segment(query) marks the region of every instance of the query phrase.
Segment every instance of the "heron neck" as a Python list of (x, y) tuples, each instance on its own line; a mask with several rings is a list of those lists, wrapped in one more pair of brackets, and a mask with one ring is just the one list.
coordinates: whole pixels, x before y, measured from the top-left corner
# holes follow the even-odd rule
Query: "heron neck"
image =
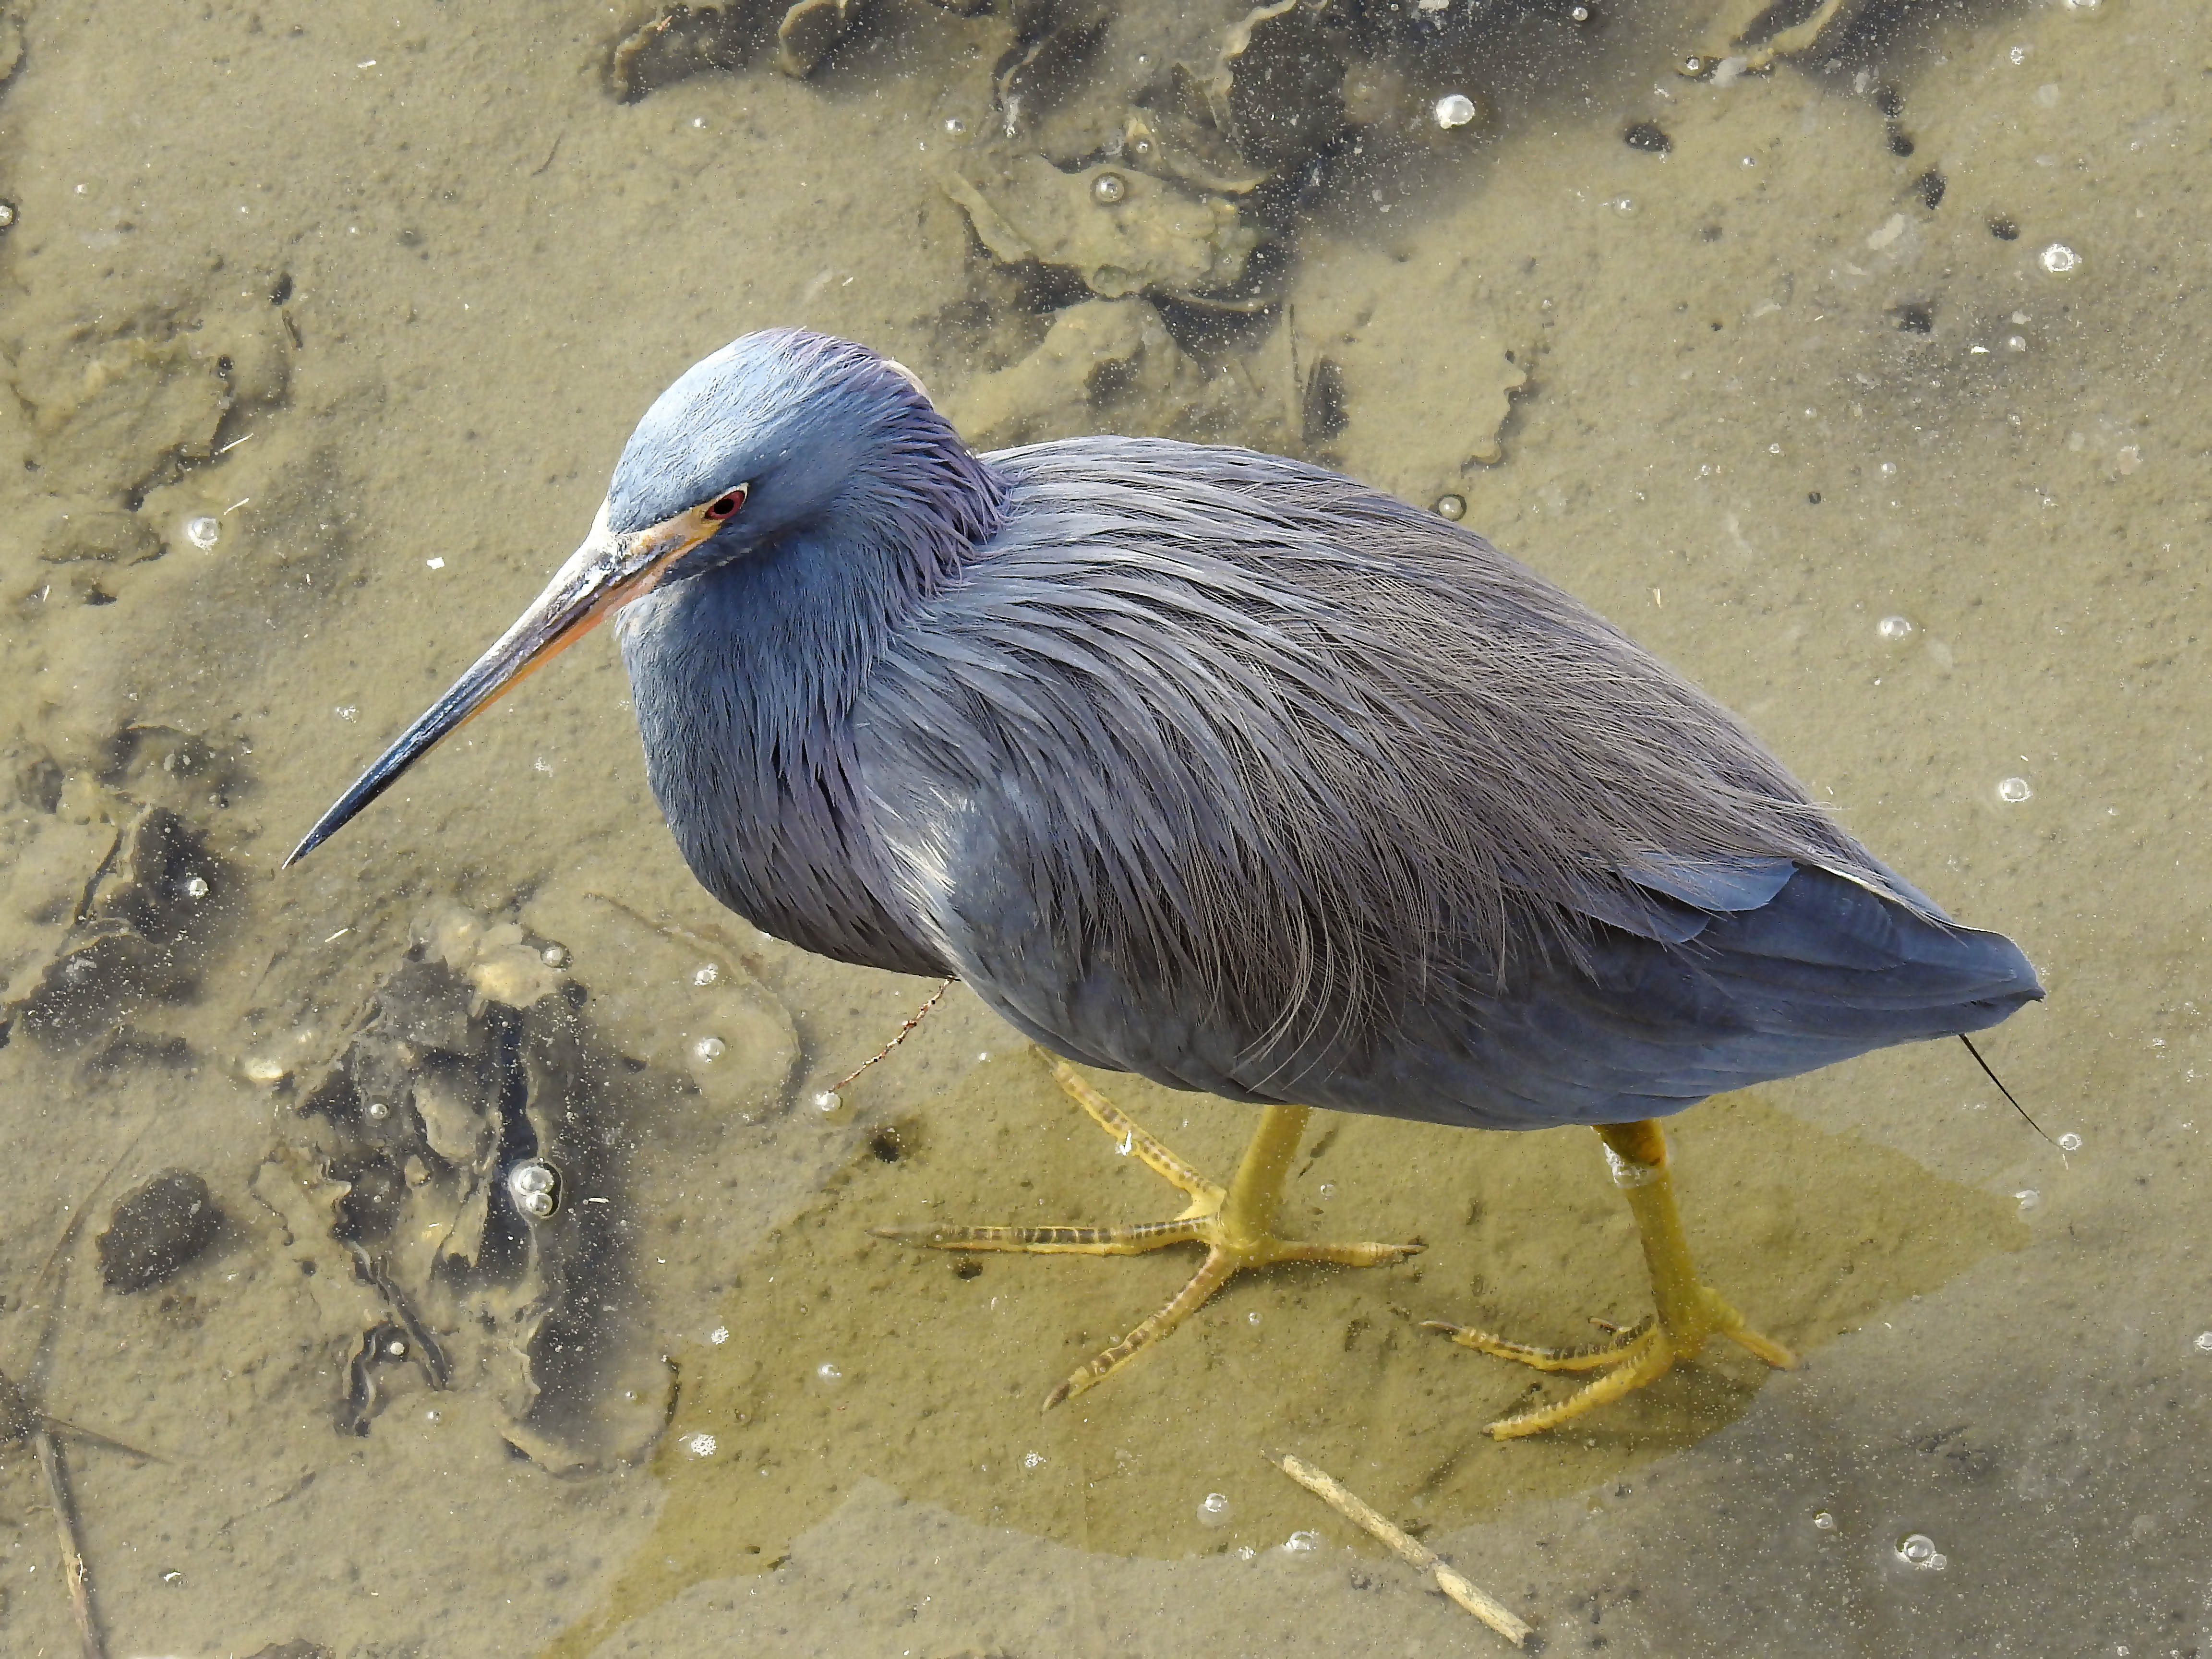
[(1000, 483), (995, 472), (966, 452), (981, 484), (952, 512), (939, 501), (881, 496), (869, 514), (837, 514), (719, 569), (658, 591), (625, 611), (621, 636), (651, 785), (689, 865), (714, 896), (765, 930), (823, 955), (909, 972), (946, 971), (908, 924), (860, 800), (851, 715), (872, 665), (917, 606), (950, 581), (999, 526)]

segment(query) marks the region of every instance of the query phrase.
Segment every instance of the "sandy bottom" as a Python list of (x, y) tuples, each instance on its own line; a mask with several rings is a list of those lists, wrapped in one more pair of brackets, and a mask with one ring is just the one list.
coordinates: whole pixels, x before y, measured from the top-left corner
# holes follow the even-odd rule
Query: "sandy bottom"
[[(1334, 1473), (1537, 1625), (1551, 1652), (2184, 1655), (2212, 1649), (2204, 1523), (2212, 1484), (2212, 1293), (2203, 1213), (2209, 886), (2194, 841), (2212, 686), (2201, 607), (2212, 424), (2203, 19), (2187, 0), (1955, 8), (1897, 39), (1865, 87), (1811, 60), (1718, 86), (1677, 72), (1717, 25), (1687, 0), (1610, 19), (1565, 69), (1501, 71), (1488, 125), (1316, 206), (1282, 269), (1279, 321), (1193, 356), (1128, 297), (1055, 335), (941, 182), (984, 167), (999, 23), (912, 5), (797, 82), (761, 61), (616, 100), (608, 54), (648, 13), (544, 4), (200, 7), (39, 0), (6, 22), (0, 112), (0, 975), (15, 1020), (0, 1057), (0, 1368), (40, 1410), (150, 1456), (63, 1435), (99, 1616), (114, 1655), (1405, 1655), (1496, 1651), (1496, 1640), (1261, 1460), (1293, 1449)], [(1636, 1241), (1589, 1139), (1318, 1118), (1291, 1178), (1285, 1216), (1305, 1236), (1425, 1240), (1405, 1265), (1240, 1279), (1126, 1375), (1048, 1414), (1051, 1383), (1170, 1296), (1189, 1260), (957, 1259), (871, 1237), (879, 1222), (1149, 1220), (1179, 1206), (961, 989), (826, 1112), (815, 1097), (890, 1037), (932, 987), (815, 961), (718, 910), (683, 871), (647, 794), (612, 643), (595, 639), (478, 721), (302, 868), (276, 867), (318, 810), (501, 628), (586, 528), (634, 418), (675, 373), (738, 332), (776, 322), (847, 333), (909, 362), (981, 435), (1139, 427), (1310, 448), (1425, 505), (1441, 497), (1739, 708), (1869, 845), (1961, 916), (2021, 939), (2051, 992), (1984, 1047), (2064, 1156), (2017, 1119), (1954, 1043), (1893, 1053), (1692, 1110), (1674, 1130), (1686, 1218), (1711, 1280), (1808, 1364), (1785, 1375), (1721, 1352), (1563, 1434), (1500, 1447), (1480, 1432), (1530, 1382), (1419, 1328), (1443, 1318), (1566, 1344), (1644, 1310)], [(539, 1107), (577, 1091), (566, 1231), (510, 1239), (457, 1210), (507, 1076)], [(0, 1649), (78, 1651), (48, 1486), (21, 1424), (0, 1418)], [(107, 1289), (91, 1245), (119, 1195), (168, 1167), (202, 1175), (222, 1217), (210, 1247), (154, 1289)], [(1235, 1163), (1244, 1109), (1101, 1078), (1129, 1112), (1217, 1177)], [(451, 1116), (372, 1117), (376, 1053), (450, 1053)], [(1341, 379), (1316, 429), (1311, 386), (1322, 356)]]

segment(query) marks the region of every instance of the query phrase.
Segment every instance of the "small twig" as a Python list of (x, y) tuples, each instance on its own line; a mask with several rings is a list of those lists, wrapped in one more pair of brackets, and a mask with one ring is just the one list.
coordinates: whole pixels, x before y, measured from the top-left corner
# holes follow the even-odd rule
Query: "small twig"
[(840, 1093), (865, 1071), (884, 1059), (905, 1040), (948, 992), (956, 981), (948, 977), (912, 1017), (906, 1020), (884, 1046), (834, 1085), (829, 1092)]
[(77, 1513), (58, 1430), (143, 1457), (148, 1455), (48, 1417), (39, 1397), (55, 1333), (62, 1313), (69, 1255), (94, 1201), (147, 1133), (143, 1125), (78, 1204), (33, 1280), (34, 1286), (46, 1282), (58, 1261), (63, 1263), (63, 1275), (45, 1295), (39, 1342), (21, 1388), (0, 1372), (0, 1450), (28, 1440), (34, 1448), (47, 1488), (61, 1547), (63, 1565), (83, 1659), (107, 1659), (107, 1650), (96, 1615)]
[(93, 1603), (90, 1580), (75, 1504), (62, 1447), (42, 1418), (30, 1432), (48, 1488), (60, 1543), (65, 1576), (83, 1659), (109, 1659)]
[(1291, 1454), (1262, 1451), (1262, 1455), (1415, 1568), (1430, 1575), (1439, 1589), (1448, 1597), (1519, 1648), (1534, 1632), (1531, 1626), (1449, 1565), (1437, 1554), (1400, 1528), (1328, 1474)]

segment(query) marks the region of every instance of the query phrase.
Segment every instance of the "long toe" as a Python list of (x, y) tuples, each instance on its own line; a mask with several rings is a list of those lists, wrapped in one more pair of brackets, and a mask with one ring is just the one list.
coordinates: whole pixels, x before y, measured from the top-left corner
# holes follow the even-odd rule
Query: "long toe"
[(1662, 1331), (1653, 1325), (1622, 1350), (1614, 1365), (1567, 1398), (1495, 1421), (1487, 1425), (1487, 1432), (1498, 1440), (1525, 1437), (1553, 1429), (1622, 1397), (1666, 1374), (1678, 1358), (1674, 1346)]

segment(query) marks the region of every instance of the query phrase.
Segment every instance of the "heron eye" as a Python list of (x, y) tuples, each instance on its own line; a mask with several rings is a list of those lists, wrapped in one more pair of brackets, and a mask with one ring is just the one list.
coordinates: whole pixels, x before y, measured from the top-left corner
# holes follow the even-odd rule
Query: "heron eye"
[(718, 498), (707, 506), (703, 515), (709, 520), (719, 521), (729, 519), (743, 506), (749, 494), (749, 485), (742, 485)]

